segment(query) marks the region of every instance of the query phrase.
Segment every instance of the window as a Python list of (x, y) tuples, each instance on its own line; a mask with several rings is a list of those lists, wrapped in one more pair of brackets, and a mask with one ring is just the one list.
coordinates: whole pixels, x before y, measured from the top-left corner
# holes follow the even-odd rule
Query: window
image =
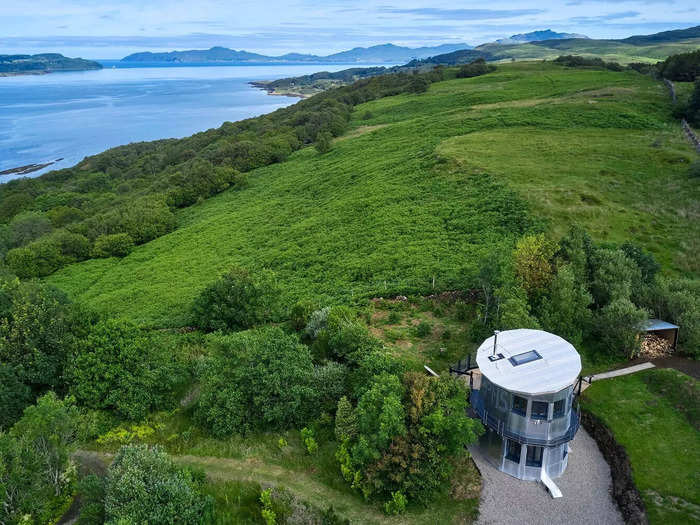
[(568, 445), (566, 444), (564, 445), (563, 446), (563, 453), (562, 460), (566, 459), (568, 452)]
[(521, 449), (521, 445), (513, 440), (508, 439), (507, 442), (506, 459), (514, 462), (519, 464), (520, 462)]
[(514, 396), (513, 399), (512, 412), (524, 416), (526, 415), (527, 405), (527, 400), (524, 398), (518, 396)]
[(547, 402), (537, 401), (533, 401), (532, 403), (531, 418), (534, 419), (546, 420), (548, 417), (548, 409), (549, 405)]
[(565, 415), (565, 399), (561, 399), (554, 402), (553, 411), (553, 418), (557, 418), (562, 417)]
[(527, 445), (526, 465), (534, 467), (541, 467), (542, 463), (543, 447)]
[(510, 357), (509, 360), (513, 366), (517, 366), (531, 362), (542, 358), (540, 354), (535, 350), (530, 351), (526, 352)]

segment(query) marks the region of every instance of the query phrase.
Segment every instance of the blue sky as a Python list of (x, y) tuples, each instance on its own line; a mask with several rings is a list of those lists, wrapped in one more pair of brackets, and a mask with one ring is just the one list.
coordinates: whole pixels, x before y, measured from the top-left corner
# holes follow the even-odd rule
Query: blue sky
[(464, 42), (475, 45), (517, 33), (541, 29), (582, 33), (595, 38), (617, 38), (700, 25), (700, 5), (697, 0), (577, 0), (527, 2), (519, 1), (480, 2), (434, 0), (427, 2), (372, 0), (359, 2), (348, 0), (300, 0), (284, 2), (273, 0), (39, 0), (26, 1), (1, 0), (0, 5), (0, 53), (33, 53), (51, 51), (89, 58), (119, 58), (134, 51), (206, 48), (217, 45), (269, 54), (280, 54), (293, 51), (327, 54), (349, 48), (390, 42), (411, 47)]

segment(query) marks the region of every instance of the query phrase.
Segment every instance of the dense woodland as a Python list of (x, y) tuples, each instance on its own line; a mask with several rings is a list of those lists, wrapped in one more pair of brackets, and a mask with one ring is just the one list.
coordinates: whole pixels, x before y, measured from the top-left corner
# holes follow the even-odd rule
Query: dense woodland
[[(292, 152), (313, 144), (319, 156), (333, 150), (333, 138), (344, 133), (356, 104), (400, 94), (421, 94), (439, 80), (480, 76), (495, 71), (493, 66), (477, 60), (458, 69), (378, 76), (332, 90), (266, 116), (233, 123), (183, 139), (127, 145), (87, 159), (75, 167), (32, 179), (18, 179), (0, 187), (1, 236), (5, 263), (0, 280), (0, 407), (0, 516), (0, 523), (49, 523), (64, 512), (77, 491), (83, 496), (80, 524), (167, 523), (223, 523), (203, 471), (179, 463), (162, 448), (137, 443), (156, 432), (151, 414), (179, 410), (185, 398), (194, 397), (184, 413), (189, 426), (164, 447), (184, 442), (196, 435), (221, 440), (298, 431), (305, 456), (315, 456), (323, 446), (331, 449), (333, 480), (391, 516), (427, 506), (449, 490), (450, 477), (484, 428), (466, 415), (467, 395), (465, 384), (449, 376), (428, 377), (417, 363), (398, 357), (369, 328), (363, 304), (340, 304), (310, 297), (290, 306), (281, 300), (286, 283), (270, 270), (236, 266), (212, 280), (191, 303), (180, 306), (188, 325), (177, 330), (148, 330), (132, 322), (95, 312), (39, 278), (69, 264), (90, 258), (125, 257), (136, 247), (177, 229), (176, 211), (223, 192), (243, 189), (248, 171), (285, 160)], [(495, 329), (541, 328), (558, 334), (605, 362), (621, 362), (637, 354), (642, 321), (653, 315), (681, 325), (679, 350), (697, 359), (700, 346), (700, 280), (664, 271), (652, 255), (636, 243), (597, 242), (580, 226), (555, 239), (510, 194), (494, 205), (520, 228), (483, 255), (474, 274), (465, 278), (454, 300), (469, 322), (469, 342), (478, 343)], [(79, 476), (70, 454), (88, 444), (112, 446), (117, 453), (104, 476)], [(254, 496), (258, 522), (280, 523), (297, 508), (277, 492), (261, 488)], [(330, 506), (314, 510), (316, 523), (344, 523)], [(561, 66), (613, 69), (609, 64), (562, 57)], [(280, 436), (281, 451), (290, 445)]]

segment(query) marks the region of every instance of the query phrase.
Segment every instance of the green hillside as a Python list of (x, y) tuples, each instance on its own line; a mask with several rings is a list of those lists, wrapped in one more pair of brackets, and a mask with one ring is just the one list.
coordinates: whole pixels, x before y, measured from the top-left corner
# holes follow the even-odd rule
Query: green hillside
[(560, 234), (571, 223), (581, 223), (600, 241), (635, 240), (653, 252), (669, 271), (697, 276), (700, 224), (697, 220), (700, 187), (686, 173), (695, 154), (682, 135), (663, 84), (636, 73), (564, 68), (553, 64), (517, 63), (500, 65), (495, 73), (471, 79), (456, 79), (432, 84), (426, 94), (392, 96), (357, 106), (349, 132), (324, 156), (309, 147), (295, 153), (285, 162), (251, 171), (247, 189), (226, 192), (177, 213), (177, 230), (137, 248), (125, 258), (93, 260), (68, 266), (47, 279), (96, 309), (152, 326), (181, 326), (187, 323), (185, 313), (194, 295), (232, 264), (276, 270), (288, 303), (302, 297), (327, 297), (343, 303), (370, 296), (471, 286), (480, 258), (501, 243), (509, 244), (525, 231), (543, 228)]

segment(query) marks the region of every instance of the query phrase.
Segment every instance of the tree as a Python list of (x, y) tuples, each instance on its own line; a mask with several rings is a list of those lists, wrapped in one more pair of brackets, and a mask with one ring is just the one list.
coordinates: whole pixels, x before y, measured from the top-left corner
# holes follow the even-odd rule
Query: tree
[(94, 409), (115, 410), (120, 417), (132, 420), (142, 419), (150, 410), (164, 407), (170, 399), (172, 392), (182, 378), (182, 373), (171, 352), (151, 337), (142, 335), (136, 326), (125, 320), (102, 320), (94, 326), (87, 337), (77, 346), (71, 357), (67, 372), (71, 392), (81, 404)]
[(641, 272), (635, 263), (627, 257), (622, 250), (603, 248), (598, 248), (593, 253), (591, 259), (592, 273), (591, 292), (597, 307), (602, 308), (617, 299), (629, 299), (633, 289), (633, 283), (641, 281)]
[(500, 287), (495, 294), (499, 304), (498, 311), (498, 327), (503, 330), (526, 328), (536, 329), (540, 328), (538, 320), (531, 314), (531, 310), (527, 295), (522, 287), (515, 285)]
[(346, 402), (339, 403), (337, 421), (350, 430), (338, 429), (343, 440), (336, 453), (344, 477), (357, 489), (361, 490), (365, 497), (392, 501), (394, 493), (399, 492), (408, 499), (425, 505), (450, 477), (455, 458), (465, 453), (465, 446), (474, 441), (483, 430), (479, 422), (468, 417), (466, 395), (463, 384), (451, 377), (432, 378), (420, 373), (408, 372), (402, 378), (389, 374), (375, 376), (369, 389), (362, 395), (354, 412), (357, 423), (355, 427), (348, 416)]
[(591, 311), (589, 307), (592, 302), (592, 297), (583, 283), (577, 282), (574, 270), (570, 263), (560, 267), (551, 285), (550, 291), (543, 301), (540, 318), (543, 329), (557, 334), (566, 339), (575, 346), (582, 344), (584, 334), (590, 329)]
[(134, 242), (130, 235), (126, 233), (116, 233), (118, 234), (104, 235), (99, 236), (95, 241), (92, 253), (94, 257), (124, 257), (130, 253), (134, 247)]
[(149, 448), (145, 445), (128, 445), (121, 448), (108, 470), (105, 482), (105, 516), (107, 525), (119, 525), (128, 523), (171, 524), (205, 524), (212, 510), (212, 500), (202, 494), (204, 476), (189, 469), (177, 466), (166, 452), (158, 447)]
[(295, 336), (286, 334), (279, 328), (275, 327), (224, 336), (210, 336), (209, 343), (212, 348), (212, 355), (200, 368), (201, 393), (196, 412), (196, 418), (216, 436), (220, 437), (257, 430), (273, 431), (302, 426), (320, 412), (318, 390), (314, 388), (314, 367), (308, 347), (299, 343)]
[(632, 358), (639, 349), (639, 335), (641, 331), (643, 322), (648, 319), (648, 313), (643, 309), (636, 306), (628, 299), (623, 297), (615, 299), (601, 309), (597, 313), (595, 321), (596, 333), (602, 346), (611, 353)]
[(513, 266), (515, 275), (520, 285), (531, 298), (536, 298), (544, 291), (551, 282), (554, 276), (554, 270), (552, 264), (553, 256), (557, 249), (557, 245), (549, 240), (542, 234), (524, 236), (517, 241), (513, 256)]
[(258, 324), (271, 321), (277, 317), (279, 304), (279, 290), (274, 273), (266, 270), (253, 274), (241, 267), (234, 267), (219, 279), (203, 290), (193, 303), (192, 311), (194, 323), (205, 331), (228, 330), (243, 330)]
[(342, 443), (355, 437), (357, 433), (357, 422), (352, 405), (345, 395), (338, 400), (335, 418), (335, 435), (337, 440)]
[(327, 153), (331, 150), (332, 146), (332, 134), (326, 131), (322, 131), (317, 135), (315, 143), (315, 147), (317, 151), (321, 154)]
[(47, 523), (53, 521), (72, 497), (76, 474), (76, 469), (70, 458), (74, 443), (78, 414), (77, 409), (69, 402), (59, 400), (52, 392), (38, 399), (37, 405), (28, 407), (21, 418), (7, 434), (0, 433), (0, 517), (1, 523)]
[(0, 432), (8, 430), (21, 416), (24, 410), (33, 401), (33, 396), (30, 388), (20, 380), (16, 371), (9, 364), (0, 363), (0, 408)]
[(90, 314), (81, 310), (72, 304), (62, 292), (48, 285), (37, 282), (20, 282), (16, 279), (0, 279), (0, 361), (12, 367), (20, 381), (32, 388), (35, 393), (40, 393), (48, 389), (63, 389), (63, 374), (67, 356), (86, 332), (92, 319)]

